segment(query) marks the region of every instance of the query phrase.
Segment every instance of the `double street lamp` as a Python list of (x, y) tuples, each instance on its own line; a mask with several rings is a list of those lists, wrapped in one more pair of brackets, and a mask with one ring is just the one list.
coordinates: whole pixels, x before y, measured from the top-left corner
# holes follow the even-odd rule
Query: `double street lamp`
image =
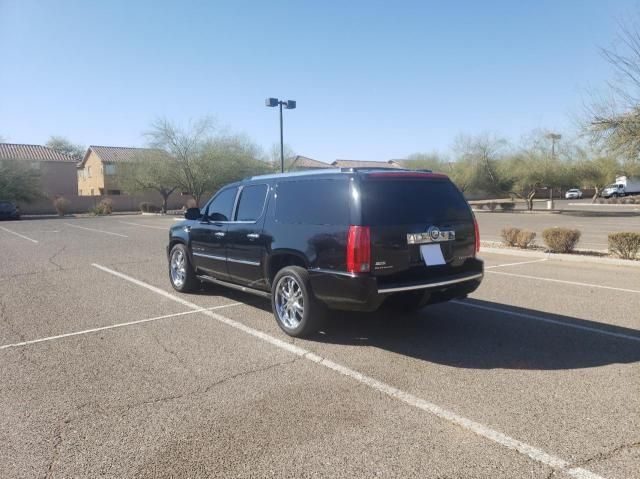
[(281, 166), (281, 172), (284, 172), (284, 154), (283, 131), (283, 117), (282, 110), (283, 106), (287, 109), (296, 109), (296, 101), (292, 100), (282, 101), (276, 98), (267, 98), (265, 101), (265, 105), (268, 107), (274, 107), (279, 106), (280, 120), (280, 132)]

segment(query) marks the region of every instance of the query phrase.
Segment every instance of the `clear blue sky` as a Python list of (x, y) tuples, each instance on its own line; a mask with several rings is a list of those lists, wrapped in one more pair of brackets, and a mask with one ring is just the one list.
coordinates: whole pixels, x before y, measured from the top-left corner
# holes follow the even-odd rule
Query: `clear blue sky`
[(53, 134), (66, 136), (76, 143), (128, 146), (144, 146), (143, 133), (154, 118), (161, 116), (183, 123), (209, 114), (234, 132), (245, 133), (266, 149), (279, 140), (277, 112), (264, 106), (265, 96), (297, 99), (299, 109), (285, 112), (285, 140), (298, 153), (326, 161), (338, 158), (383, 160), (402, 157), (416, 151), (447, 150), (456, 134), (492, 131), (515, 140), (536, 127), (569, 132), (573, 128), (570, 115), (579, 110), (587, 88), (600, 85), (611, 75), (597, 48), (612, 44), (618, 19), (630, 17), (639, 9), (636, 1), (585, 0), (565, 1), (324, 1), (58, 1), (0, 0), (0, 135), (13, 142), (42, 144)]

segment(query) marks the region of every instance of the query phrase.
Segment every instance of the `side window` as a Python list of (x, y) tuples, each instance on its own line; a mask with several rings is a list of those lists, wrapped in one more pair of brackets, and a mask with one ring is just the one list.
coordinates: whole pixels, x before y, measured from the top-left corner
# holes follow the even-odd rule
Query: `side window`
[(243, 188), (240, 194), (239, 204), (236, 215), (236, 221), (255, 221), (261, 216), (265, 202), (268, 186), (266, 185), (251, 185)]
[(349, 224), (350, 206), (350, 192), (348, 180), (317, 179), (313, 180), (287, 181), (277, 184), (276, 211), (276, 221), (287, 224), (330, 225), (344, 225)]
[(217, 221), (230, 221), (236, 195), (237, 188), (230, 188), (219, 192), (209, 205), (207, 209), (207, 217), (212, 220)]

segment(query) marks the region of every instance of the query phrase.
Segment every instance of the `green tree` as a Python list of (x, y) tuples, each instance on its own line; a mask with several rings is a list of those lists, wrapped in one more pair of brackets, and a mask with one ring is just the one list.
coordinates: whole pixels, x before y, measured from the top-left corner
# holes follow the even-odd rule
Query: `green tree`
[(586, 159), (577, 163), (575, 167), (576, 174), (583, 186), (591, 187), (595, 189), (595, 193), (591, 201), (594, 202), (600, 194), (603, 188), (614, 181), (616, 176), (621, 172), (621, 165), (617, 158), (610, 156), (599, 156), (592, 159)]
[(511, 187), (508, 178), (502, 176), (500, 166), (502, 160), (509, 150), (507, 141), (492, 134), (482, 134), (477, 136), (459, 135), (454, 142), (453, 149), (457, 156), (456, 162), (452, 164), (452, 178), (462, 191), (481, 191), (496, 194), (502, 194)]
[(16, 161), (0, 161), (0, 199), (6, 200), (17, 201), (31, 202), (42, 197), (41, 189), (40, 176), (39, 172), (31, 168), (28, 162)]
[(47, 142), (46, 146), (55, 150), (60, 153), (65, 154), (77, 159), (82, 159), (85, 153), (86, 148), (81, 145), (72, 143), (71, 141), (66, 138), (62, 136), (51, 136)]
[(166, 214), (168, 198), (178, 187), (175, 172), (175, 161), (162, 150), (150, 150), (139, 154), (134, 161), (123, 163), (118, 165), (118, 182), (126, 192), (133, 193), (142, 193), (148, 191), (155, 191), (160, 194), (162, 201), (162, 212)]
[(400, 163), (404, 168), (419, 170), (430, 170), (441, 173), (446, 173), (450, 171), (449, 160), (435, 151), (430, 153), (414, 153), (410, 155), (405, 159), (400, 161)]

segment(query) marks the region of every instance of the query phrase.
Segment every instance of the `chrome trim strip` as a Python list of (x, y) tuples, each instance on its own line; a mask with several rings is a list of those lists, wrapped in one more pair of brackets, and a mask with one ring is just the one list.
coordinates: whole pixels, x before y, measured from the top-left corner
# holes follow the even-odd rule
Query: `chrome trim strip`
[(203, 257), (216, 260), (224, 261), (227, 259), (224, 257), (218, 256), (201, 253), (193, 252), (192, 254), (195, 256)]
[(309, 268), (308, 271), (311, 272), (325, 273), (345, 276), (352, 277), (356, 277), (358, 276), (354, 273), (347, 272), (343, 271), (327, 269), (319, 268)]
[(412, 290), (419, 289), (424, 289), (431, 288), (464, 282), (483, 277), (483, 273), (477, 273), (479, 274), (470, 275), (465, 277), (452, 280), (439, 282), (435, 283), (429, 283), (402, 287), (378, 289), (378, 293), (390, 293), (395, 292)]
[(197, 277), (202, 280), (213, 283), (221, 285), (229, 288), (256, 295), (267, 298), (268, 298), (272, 295), (268, 292), (263, 291), (232, 283), (216, 279), (212, 277), (204, 275), (198, 275)]
[(249, 265), (254, 266), (260, 266), (261, 263), (259, 262), (238, 259), (232, 258), (227, 257), (227, 261), (228, 261), (236, 263)]

